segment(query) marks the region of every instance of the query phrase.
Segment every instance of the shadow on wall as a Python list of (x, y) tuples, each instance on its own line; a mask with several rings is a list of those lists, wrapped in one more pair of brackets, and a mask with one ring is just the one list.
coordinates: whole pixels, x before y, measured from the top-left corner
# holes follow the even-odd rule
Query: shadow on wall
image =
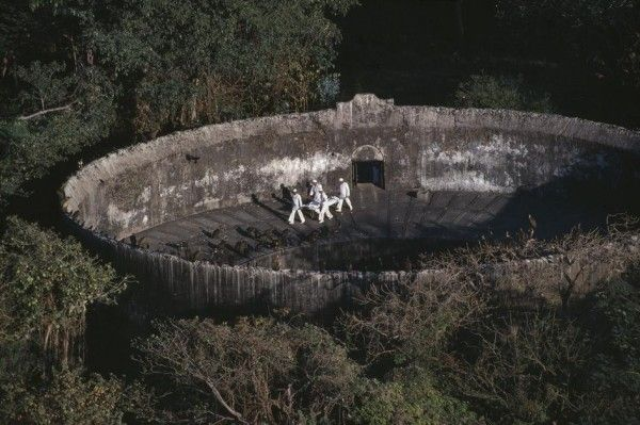
[(504, 237), (507, 231), (512, 235), (514, 227), (526, 230), (535, 226), (535, 237), (539, 239), (549, 239), (565, 233), (578, 226), (586, 230), (606, 227), (608, 215), (624, 213), (640, 214), (640, 197), (635, 195), (640, 177), (639, 169), (640, 157), (629, 153), (612, 149), (609, 159), (609, 163), (598, 168), (583, 168), (579, 165), (572, 167), (570, 171), (546, 184), (530, 190), (519, 190), (510, 196), (509, 200), (496, 216), (486, 225), (493, 230), (496, 237)]
[[(355, 298), (372, 285), (392, 284), (411, 281), (416, 278), (416, 272), (393, 271), (387, 272), (348, 272), (276, 271), (265, 268), (220, 266), (200, 263), (191, 263), (174, 257), (153, 253), (108, 241), (109, 245), (95, 247), (104, 255), (109, 255), (120, 270), (135, 273), (143, 284), (131, 299), (135, 311), (148, 311), (142, 317), (195, 314), (226, 318), (239, 314), (262, 314), (281, 309), (302, 313), (323, 320), (330, 320), (339, 309), (352, 307)], [(624, 212), (640, 213), (640, 204), (637, 196), (633, 196), (636, 182), (632, 171), (640, 162), (637, 157), (621, 156), (623, 162), (597, 170), (586, 171), (578, 167), (545, 185), (529, 191), (520, 191), (506, 198), (505, 204), (495, 216), (472, 231), (482, 230), (475, 235), (491, 230), (496, 239), (504, 238), (507, 233), (513, 234), (519, 229), (527, 229), (534, 219), (537, 238), (552, 238), (580, 224), (585, 230), (605, 226), (608, 214)], [(528, 292), (513, 293), (514, 298)], [(388, 224), (382, 221), (378, 224), (383, 228)], [(90, 242), (95, 240), (87, 230)]]

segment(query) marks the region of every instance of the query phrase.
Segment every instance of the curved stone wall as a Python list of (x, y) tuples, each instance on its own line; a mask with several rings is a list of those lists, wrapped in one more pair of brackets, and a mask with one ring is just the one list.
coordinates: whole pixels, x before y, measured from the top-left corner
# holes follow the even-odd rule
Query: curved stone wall
[[(75, 230), (87, 241), (113, 257), (123, 270), (130, 270), (168, 290), (184, 308), (201, 309), (203, 305), (244, 304), (267, 298), (275, 305), (291, 306), (307, 311), (314, 311), (345, 298), (371, 279), (356, 273), (326, 274), (297, 271), (276, 271), (259, 268), (232, 268), (205, 263), (190, 263), (171, 256), (145, 252), (116, 241), (151, 227), (195, 213), (250, 202), (252, 197), (279, 191), (282, 186), (301, 186), (311, 179), (321, 177), (324, 183), (334, 187), (339, 177), (350, 177), (352, 158), (384, 159), (386, 188), (510, 192), (538, 189), (558, 190), (586, 180), (609, 191), (631, 186), (639, 178), (640, 134), (613, 126), (557, 116), (506, 111), (399, 106), (371, 95), (358, 95), (353, 101), (339, 104), (335, 110), (244, 120), (177, 133), (109, 155), (88, 165), (71, 178), (63, 187), (63, 208)], [(376, 279), (391, 279), (378, 274)]]
[(395, 107), (391, 101), (382, 101), (371, 95), (360, 95), (351, 102), (339, 104), (336, 110), (254, 119), (204, 127), (196, 130), (176, 133), (108, 156), (90, 164), (69, 180), (64, 187), (64, 209), (87, 227), (98, 230), (118, 239), (173, 219), (202, 211), (249, 202), (252, 195), (277, 191), (282, 184), (288, 186), (299, 185), (318, 176), (333, 186), (339, 176), (350, 175), (352, 154), (361, 146), (372, 145), (382, 152), (386, 166), (385, 176), (388, 187), (400, 186), (417, 188), (508, 192), (542, 186), (560, 178), (582, 179), (604, 175), (615, 184), (633, 170), (633, 166), (625, 165), (625, 153), (639, 151), (640, 136), (636, 133), (611, 126), (557, 116), (501, 111), (420, 107)]

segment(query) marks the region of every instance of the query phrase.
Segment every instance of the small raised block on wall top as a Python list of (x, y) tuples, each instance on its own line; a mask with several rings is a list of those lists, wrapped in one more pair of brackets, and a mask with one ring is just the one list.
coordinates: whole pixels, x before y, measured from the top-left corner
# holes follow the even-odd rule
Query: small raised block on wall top
[(381, 99), (373, 94), (357, 94), (350, 102), (340, 102), (336, 104), (337, 115), (336, 120), (339, 125), (348, 127), (352, 126), (354, 122), (354, 118), (361, 118), (379, 113), (385, 111), (394, 106), (394, 99)]

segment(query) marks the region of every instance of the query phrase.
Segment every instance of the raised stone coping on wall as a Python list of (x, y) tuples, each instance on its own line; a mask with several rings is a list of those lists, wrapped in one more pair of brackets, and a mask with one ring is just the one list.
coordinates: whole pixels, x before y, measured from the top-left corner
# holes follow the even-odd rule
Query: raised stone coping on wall
[[(356, 96), (351, 102), (339, 103), (336, 109), (231, 122), (173, 134), (111, 154), (88, 165), (67, 181), (63, 188), (63, 209), (76, 234), (111, 257), (122, 270), (135, 272), (138, 276), (172, 294), (181, 309), (200, 309), (213, 306), (268, 302), (275, 306), (288, 306), (305, 311), (316, 311), (347, 298), (374, 277), (355, 273), (329, 274), (221, 266), (204, 263), (191, 263), (166, 254), (154, 254), (117, 241), (158, 225), (200, 212), (250, 203), (253, 195), (269, 194), (284, 187), (300, 186), (312, 178), (321, 177), (328, 185), (335, 185), (339, 176), (350, 175), (352, 158), (364, 147), (385, 162), (385, 182), (388, 189), (454, 190), (506, 193), (543, 188), (557, 189), (573, 182), (596, 182), (609, 192), (621, 191), (639, 180), (640, 134), (619, 127), (559, 116), (499, 110), (456, 109), (418, 106), (395, 106), (392, 100), (381, 100), (370, 94)], [(401, 274), (377, 274), (374, 280), (398, 279)]]

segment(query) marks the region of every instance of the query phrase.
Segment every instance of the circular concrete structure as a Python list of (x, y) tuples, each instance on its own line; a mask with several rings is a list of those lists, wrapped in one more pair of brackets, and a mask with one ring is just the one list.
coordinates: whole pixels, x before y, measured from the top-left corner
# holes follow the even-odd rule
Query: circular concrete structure
[[(353, 101), (337, 104), (337, 109), (233, 122), (177, 133), (109, 155), (84, 167), (64, 185), (63, 208), (75, 232), (91, 245), (114, 260), (121, 270), (135, 273), (155, 291), (166, 294), (174, 311), (199, 311), (216, 308), (274, 306), (314, 313), (341, 303), (372, 283), (414, 278), (417, 273), (391, 269), (410, 269), (412, 257), (421, 251), (444, 248), (486, 236), (500, 237), (528, 226), (533, 216), (540, 237), (552, 237), (576, 225), (597, 226), (603, 223), (607, 214), (631, 209), (640, 175), (640, 134), (617, 127), (558, 116), (505, 111), (399, 106), (371, 95), (358, 95)], [(336, 192), (340, 176), (352, 183), (354, 211), (340, 214), (320, 227), (313, 215), (303, 224), (288, 225), (289, 190), (295, 186), (304, 193), (309, 180), (319, 178), (330, 195)]]

